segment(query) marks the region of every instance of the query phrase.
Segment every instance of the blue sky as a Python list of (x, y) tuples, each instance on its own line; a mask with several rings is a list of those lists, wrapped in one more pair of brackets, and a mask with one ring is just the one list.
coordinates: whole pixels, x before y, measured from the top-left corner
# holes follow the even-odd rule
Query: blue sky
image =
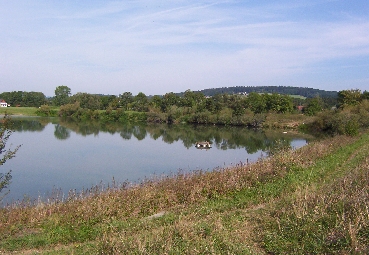
[(132, 0), (118, 1), (73, 1), (69, 0), (51, 1), (38, 1), (0, 0), (0, 91), (38, 91), (52, 97), (56, 87), (62, 85), (70, 87), (73, 94), (81, 92), (117, 95), (127, 91), (134, 93), (142, 92), (149, 95), (232, 86), (297, 86), (339, 91), (349, 89), (369, 90), (369, 0), (322, 0), (300, 1), (296, 0), (254, 1), (201, 1), (183, 0), (165, 1)]

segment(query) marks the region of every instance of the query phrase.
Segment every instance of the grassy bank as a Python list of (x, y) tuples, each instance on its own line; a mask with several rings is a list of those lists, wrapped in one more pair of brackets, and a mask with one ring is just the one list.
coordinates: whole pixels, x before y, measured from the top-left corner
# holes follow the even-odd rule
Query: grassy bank
[(26, 201), (0, 210), (0, 253), (53, 254), (346, 254), (350, 253), (367, 254), (369, 250), (369, 213), (368, 209), (369, 171), (369, 133), (354, 138), (341, 136), (310, 144), (296, 151), (285, 151), (252, 164), (244, 164), (211, 172), (197, 172), (189, 174), (181, 174), (145, 181), (141, 185), (113, 184), (102, 193), (102, 187), (96, 187), (81, 194), (70, 193), (68, 198), (63, 198), (57, 193), (46, 203), (31, 204)]
[(10, 115), (15, 115), (32, 116), (37, 116), (36, 111), (39, 109), (35, 107), (0, 107), (0, 115), (4, 115), (6, 113)]

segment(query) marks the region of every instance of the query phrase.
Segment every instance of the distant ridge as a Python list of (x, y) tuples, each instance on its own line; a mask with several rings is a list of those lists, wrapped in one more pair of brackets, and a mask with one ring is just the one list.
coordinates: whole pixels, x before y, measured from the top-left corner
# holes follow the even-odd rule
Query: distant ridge
[(338, 93), (337, 91), (327, 91), (318, 89), (303, 87), (279, 86), (239, 86), (234, 87), (230, 87), (214, 88), (200, 90), (195, 92), (200, 92), (207, 96), (213, 96), (216, 94), (232, 94), (257, 92), (258, 93), (274, 93), (290, 95), (298, 95), (309, 98), (315, 97), (317, 96), (327, 98), (336, 98)]

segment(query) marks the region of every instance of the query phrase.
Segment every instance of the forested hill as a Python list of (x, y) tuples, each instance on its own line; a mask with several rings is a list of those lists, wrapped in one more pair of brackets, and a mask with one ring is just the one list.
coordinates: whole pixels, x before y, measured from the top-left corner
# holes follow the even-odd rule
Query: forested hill
[(238, 86), (236, 87), (228, 87), (216, 88), (206, 89), (198, 91), (202, 93), (206, 96), (212, 96), (216, 94), (232, 94), (257, 92), (258, 93), (274, 93), (292, 95), (298, 95), (311, 98), (316, 96), (328, 98), (336, 98), (338, 91), (327, 91), (318, 89), (302, 87), (278, 86), (262, 86), (258, 87), (246, 86)]

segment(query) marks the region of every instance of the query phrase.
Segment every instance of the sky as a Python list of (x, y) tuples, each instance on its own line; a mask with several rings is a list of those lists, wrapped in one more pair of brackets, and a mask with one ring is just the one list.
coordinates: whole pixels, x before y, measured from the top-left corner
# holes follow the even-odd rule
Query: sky
[(117, 95), (128, 91), (135, 95), (142, 92), (148, 95), (160, 95), (170, 92), (182, 92), (189, 89), (195, 91), (210, 88), (241, 86), (290, 86), (314, 88), (332, 91), (351, 89), (369, 90), (369, 0), (226, 0), (222, 1), (184, 0), (127, 0), (123, 1), (97, 0), (42, 0), (23, 1), (17, 0), (0, 0), (0, 92), (11, 91), (43, 92), (47, 96), (53, 96), (56, 88), (61, 85), (68, 86), (73, 94), (80, 92)]

